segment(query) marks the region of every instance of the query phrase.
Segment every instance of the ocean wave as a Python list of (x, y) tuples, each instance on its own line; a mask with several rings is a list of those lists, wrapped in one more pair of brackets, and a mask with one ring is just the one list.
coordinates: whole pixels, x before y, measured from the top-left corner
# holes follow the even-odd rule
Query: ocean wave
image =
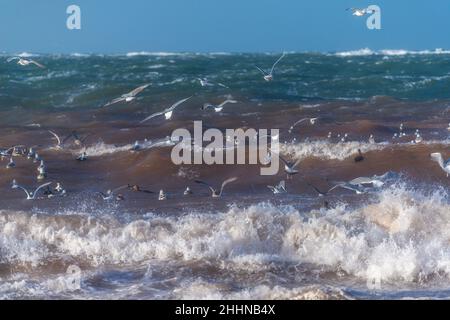
[(379, 55), (390, 56), (418, 55), (431, 55), (450, 54), (450, 50), (444, 50), (439, 48), (434, 50), (429, 50), (415, 51), (399, 49), (387, 49), (375, 51), (368, 48), (365, 48), (357, 50), (338, 52), (333, 55), (342, 57), (363, 56)]

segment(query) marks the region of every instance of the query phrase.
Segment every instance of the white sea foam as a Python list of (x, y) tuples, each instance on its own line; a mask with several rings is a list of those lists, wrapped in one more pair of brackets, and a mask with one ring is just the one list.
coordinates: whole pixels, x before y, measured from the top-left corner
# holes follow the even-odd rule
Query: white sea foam
[(361, 56), (380, 55), (389, 56), (393, 56), (416, 55), (431, 55), (450, 54), (450, 50), (437, 49), (433, 50), (429, 50), (415, 51), (400, 49), (387, 49), (376, 51), (366, 48), (357, 50), (349, 51), (338, 52), (334, 55), (342, 57)]

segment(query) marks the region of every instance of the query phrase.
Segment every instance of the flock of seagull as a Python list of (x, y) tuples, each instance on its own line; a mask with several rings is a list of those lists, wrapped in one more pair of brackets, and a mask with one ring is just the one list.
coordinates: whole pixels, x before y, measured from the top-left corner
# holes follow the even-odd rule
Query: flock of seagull
[[(0, 149), (0, 159), (9, 158), (6, 168), (11, 169), (15, 167), (14, 157), (25, 157), (34, 163), (39, 163), (37, 181), (44, 181), (47, 176), (47, 169), (44, 161), (34, 149), (23, 146), (15, 146), (5, 149)], [(347, 182), (339, 182), (326, 191), (319, 190), (315, 185), (307, 184), (323, 197), (336, 188), (342, 188), (350, 190), (358, 194), (364, 193), (368, 185), (377, 188), (384, 184), (381, 177), (375, 176), (373, 177), (360, 177)], [(59, 182), (54, 189), (50, 188), (52, 182), (44, 183), (32, 191), (18, 184), (14, 179), (11, 188), (22, 190), (26, 195), (26, 200), (35, 200), (41, 190), (43, 195), (49, 198), (56, 196), (66, 196), (67, 192)], [(132, 192), (155, 193), (149, 190), (144, 190), (140, 186), (128, 184), (105, 192), (97, 192), (103, 200), (124, 200), (124, 196), (119, 191), (127, 189)], [(62, 140), (54, 131), (48, 130), (56, 142), (53, 150), (61, 150), (66, 142), (72, 139), (75, 145), (81, 147), (85, 145), (86, 136), (81, 138), (75, 130)], [(114, 99), (102, 106), (104, 108), (119, 103), (129, 103), (136, 99), (138, 95), (151, 85), (145, 84)], [(167, 120), (171, 119), (176, 108), (189, 100), (193, 96), (179, 100), (164, 110), (151, 114), (140, 122), (141, 124), (162, 115)], [(204, 181), (195, 179), (195, 183), (205, 186), (209, 189), (213, 198), (221, 197), (225, 186), (237, 180), (237, 176), (224, 180), (219, 189)], [(280, 155), (276, 154), (283, 163), (285, 172), (288, 180), (300, 172), (297, 168), (301, 159), (294, 162), (289, 161)], [(448, 177), (450, 173), (450, 159), (444, 160), (442, 153), (431, 153), (431, 159), (437, 162)], [(276, 65), (287, 55), (283, 53), (274, 63), (268, 72), (258, 66), (254, 66), (262, 73), (264, 81), (274, 81), (274, 73)], [(10, 62), (15, 61), (22, 66), (34, 65), (40, 68), (46, 67), (37, 61), (20, 57), (13, 57), (6, 60)], [(202, 110), (212, 108), (216, 112), (221, 112), (225, 105), (238, 103), (230, 98), (217, 105), (207, 103), (203, 105)], [(287, 193), (286, 183), (283, 179), (277, 186), (267, 186), (274, 194)], [(287, 131), (291, 134), (295, 127), (303, 123), (315, 124), (319, 117), (299, 119)], [(229, 88), (221, 83), (214, 83), (204, 78), (196, 78), (202, 87), (209, 87), (216, 86)], [(361, 16), (371, 13), (371, 10), (365, 9), (348, 8), (357, 16)], [(393, 135), (392, 139), (399, 139), (405, 137), (404, 125), (400, 124), (399, 131)], [(85, 148), (75, 160), (82, 161), (88, 160), (88, 155)], [(419, 130), (415, 130), (413, 143), (419, 143), (423, 140)], [(360, 149), (358, 149), (358, 155), (354, 158), (355, 162), (363, 162), (365, 158)], [(158, 196), (158, 200), (167, 200), (167, 194), (161, 189)], [(130, 151), (142, 150), (140, 144), (137, 140)], [(346, 142), (348, 134), (338, 135), (340, 142)], [(188, 195), (193, 193), (188, 185), (183, 194)], [(370, 135), (368, 143), (375, 143), (374, 135)], [(329, 132), (327, 138), (332, 139), (332, 133)], [(268, 155), (269, 162), (272, 155)]]

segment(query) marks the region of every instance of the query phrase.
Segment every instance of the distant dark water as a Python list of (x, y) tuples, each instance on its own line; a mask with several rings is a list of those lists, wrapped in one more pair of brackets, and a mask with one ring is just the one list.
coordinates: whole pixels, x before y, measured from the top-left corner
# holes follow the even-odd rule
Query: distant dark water
[[(250, 299), (391, 298), (414, 297), (448, 298), (450, 279), (450, 253), (448, 227), (450, 221), (449, 180), (436, 162), (430, 161), (430, 152), (441, 152), (446, 159), (450, 156), (450, 53), (444, 52), (361, 51), (332, 54), (288, 54), (276, 68), (273, 82), (266, 83), (254, 65), (269, 69), (278, 54), (134, 54), (111, 56), (31, 56), (48, 68), (23, 67), (6, 62), (7, 56), (0, 56), (0, 149), (22, 144), (34, 148), (49, 167), (46, 181), (62, 182), (69, 196), (27, 201), (22, 191), (9, 188), (13, 179), (30, 188), (38, 185), (36, 163), (24, 157), (14, 157), (16, 168), (6, 170), (7, 156), (0, 163), (0, 298), (127, 298), (148, 299), (235, 298)], [(300, 159), (300, 173), (287, 183), (288, 194), (273, 195), (267, 187), (287, 178), (281, 169), (277, 176), (259, 176), (259, 165), (174, 165), (170, 159), (172, 131), (178, 128), (192, 129), (193, 120), (202, 120), (205, 128), (256, 128), (279, 129), (282, 154), (293, 160)], [(326, 191), (337, 182), (383, 174), (383, 186), (360, 195), (338, 188), (326, 197), (320, 197), (308, 183)], [(140, 185), (156, 194), (124, 192), (125, 201), (103, 201), (97, 192), (130, 183)], [(208, 189), (195, 183), (194, 179), (203, 179), (217, 185), (233, 175), (240, 179), (227, 187), (223, 199), (210, 199)], [(105, 103), (145, 83), (151, 84), (134, 102), (101, 108)], [(176, 110), (170, 122), (158, 117), (144, 124), (138, 123), (147, 116), (189, 96), (190, 100)], [(63, 150), (54, 150), (55, 141), (48, 129), (64, 137), (74, 130), (82, 137), (87, 137), (83, 148), (68, 140)], [(71, 290), (66, 268), (76, 264), (82, 271), (80, 289)], [(204, 103), (219, 103), (231, 96), (239, 103), (227, 105), (221, 113), (200, 110)], [(298, 126), (291, 134), (287, 130), (295, 121), (307, 117), (318, 117), (317, 123)], [(227, 86), (201, 87), (197, 77)], [(157, 194), (161, 188), (168, 192), (168, 201), (157, 201)], [(79, 162), (74, 159), (85, 149), (89, 161)], [(353, 162), (359, 148), (366, 159), (360, 163)], [(136, 139), (143, 146), (140, 152), (130, 152)], [(380, 289), (374, 290), (368, 283), (380, 279)], [(393, 138), (402, 122), (404, 137)], [(186, 185), (195, 193), (189, 197), (182, 196)], [(372, 133), (376, 142), (368, 141)]]

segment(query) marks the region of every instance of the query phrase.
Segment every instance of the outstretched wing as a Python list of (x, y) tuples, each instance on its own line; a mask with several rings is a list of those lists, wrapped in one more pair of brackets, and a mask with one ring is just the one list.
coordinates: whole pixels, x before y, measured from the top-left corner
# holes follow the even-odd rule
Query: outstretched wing
[(178, 101), (169, 108), (163, 113), (166, 113), (172, 111), (180, 105), (190, 99), (192, 96)]
[(123, 97), (118, 97), (120, 98), (116, 98), (109, 102), (104, 105), (103, 107), (106, 107), (117, 103), (125, 100), (125, 98)]
[(230, 178), (224, 181), (221, 186), (220, 193), (221, 195), (222, 193), (222, 192), (225, 186), (230, 183), (235, 181), (239, 178), (235, 177), (231, 177), (233, 178)]
[(194, 179), (195, 183), (201, 184), (207, 187), (211, 190), (212, 193), (215, 193), (216, 191), (213, 187), (206, 182), (199, 180), (195, 180)]
[(134, 97), (135, 96), (141, 92), (149, 86), (151, 84), (146, 84), (144, 85), (139, 87), (130, 92), (129, 95)]
[(17, 57), (11, 57), (7, 59), (7, 62), (11, 62), (15, 60), (19, 60), (21, 58)]
[(238, 102), (235, 100), (228, 99), (226, 100), (217, 106), (218, 108), (222, 107), (227, 104), (230, 103), (234, 104)]
[(56, 139), (58, 143), (58, 147), (59, 146), (61, 145), (61, 141), (59, 136), (57, 134), (50, 130), (48, 130), (49, 133), (53, 135)]
[(30, 60), (30, 63), (32, 63), (41, 68), (45, 68), (45, 66), (33, 60)]
[(11, 187), (14, 189), (19, 189), (23, 190), (26, 194), (28, 198), (30, 197), (30, 193), (23, 187), (17, 184), (15, 184)]
[(127, 186), (129, 185), (124, 185), (119, 187), (118, 187), (112, 190), (111, 193), (112, 194), (116, 193), (118, 191), (122, 190), (129, 187)]
[(167, 112), (167, 108), (166, 110), (159, 112), (153, 114), (144, 119), (145, 120), (140, 121), (140, 123), (143, 123), (155, 117), (165, 114)]
[(35, 197), (39, 191), (40, 190), (43, 188), (44, 188), (52, 184), (52, 182), (47, 182), (49, 183), (46, 183), (40, 186), (33, 192), (33, 196)]
[(261, 67), (255, 66), (265, 77), (267, 74), (267, 72), (260, 68)]
[(277, 64), (284, 58), (285, 54), (284, 51), (282, 55), (275, 63), (274, 63), (271, 69), (270, 75), (271, 74), (273, 74), (274, 69)]

